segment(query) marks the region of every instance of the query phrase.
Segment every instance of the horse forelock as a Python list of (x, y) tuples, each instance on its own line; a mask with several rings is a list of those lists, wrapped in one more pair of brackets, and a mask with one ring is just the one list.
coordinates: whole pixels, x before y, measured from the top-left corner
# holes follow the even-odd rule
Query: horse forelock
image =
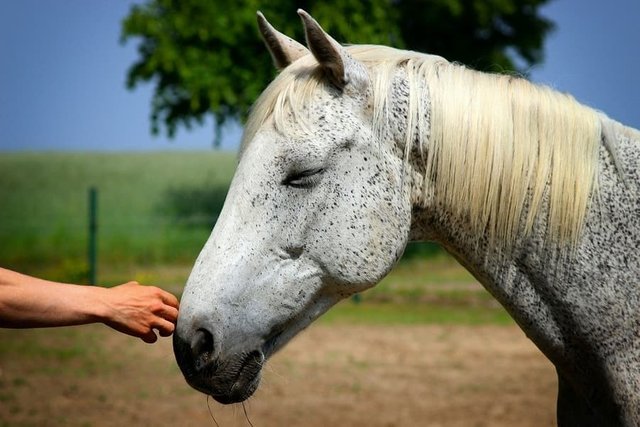
[(260, 127), (269, 120), (273, 120), (275, 129), (281, 132), (292, 130), (295, 124), (304, 130), (308, 128), (303, 112), (305, 106), (315, 94), (319, 85), (328, 84), (323, 81), (322, 74), (315, 59), (309, 54), (299, 59), (281, 71), (263, 92), (252, 106), (245, 128), (241, 143), (240, 153), (242, 153), (253, 140)]
[[(409, 96), (405, 144), (405, 162), (412, 161), (408, 156), (411, 144), (418, 143), (425, 172), (424, 199), (436, 201), (470, 220), (474, 232), (508, 247), (520, 235), (530, 233), (544, 209), (548, 240), (575, 246), (579, 238), (589, 203), (597, 189), (597, 159), (599, 143), (602, 137), (601, 120), (597, 112), (580, 104), (569, 96), (514, 76), (476, 72), (437, 56), (373, 45), (353, 45), (346, 48), (350, 55), (367, 66), (373, 87), (372, 128), (380, 136), (393, 118), (388, 112), (393, 101), (392, 85), (399, 69), (404, 71), (409, 85)], [(296, 128), (305, 133), (309, 127), (304, 111), (321, 86), (327, 84), (315, 59), (308, 54), (283, 70), (261, 95), (254, 105), (245, 129), (241, 152), (248, 146), (260, 127), (271, 119), (276, 129), (285, 133)], [(429, 112), (424, 111), (424, 97), (429, 97)]]

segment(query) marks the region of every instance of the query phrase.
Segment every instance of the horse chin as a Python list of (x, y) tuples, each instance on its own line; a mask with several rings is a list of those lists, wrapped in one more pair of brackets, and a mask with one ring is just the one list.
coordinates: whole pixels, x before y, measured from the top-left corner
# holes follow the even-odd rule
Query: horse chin
[(197, 390), (212, 397), (218, 402), (222, 404), (233, 404), (243, 402), (253, 395), (260, 383), (261, 375), (261, 371), (265, 359), (264, 354), (260, 351), (255, 351), (245, 355), (238, 355), (230, 360), (222, 366), (214, 367), (216, 366), (208, 367), (197, 375), (189, 376), (185, 376), (188, 383)]

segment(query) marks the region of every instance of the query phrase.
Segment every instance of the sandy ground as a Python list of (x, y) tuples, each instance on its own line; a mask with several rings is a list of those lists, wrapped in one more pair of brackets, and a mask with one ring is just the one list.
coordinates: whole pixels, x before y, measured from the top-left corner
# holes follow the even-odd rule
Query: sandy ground
[(73, 330), (0, 331), (0, 420), (2, 426), (216, 426), (301, 426), (555, 426), (556, 379), (553, 367), (516, 326), (361, 326), (320, 324), (311, 327), (271, 360), (266, 368), (261, 388), (245, 405), (224, 406), (208, 401), (215, 421), (211, 418), (205, 396), (189, 388), (182, 378), (173, 358), (170, 340), (165, 339), (152, 346), (115, 333), (102, 326), (81, 327)]

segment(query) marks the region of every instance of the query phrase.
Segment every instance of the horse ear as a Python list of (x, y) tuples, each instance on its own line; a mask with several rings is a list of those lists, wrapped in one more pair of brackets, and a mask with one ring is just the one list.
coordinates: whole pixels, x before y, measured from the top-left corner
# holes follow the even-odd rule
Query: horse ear
[(315, 19), (302, 9), (298, 9), (298, 13), (302, 20), (309, 49), (321, 66), (326, 72), (330, 82), (340, 89), (344, 89), (347, 84), (354, 84), (359, 85), (368, 82), (364, 65), (353, 59), (341, 45), (325, 32)]
[(299, 58), (309, 53), (309, 50), (301, 44), (276, 30), (266, 19), (262, 13), (258, 10), (257, 15), (258, 26), (264, 42), (272, 57), (274, 64), (277, 69), (281, 70)]

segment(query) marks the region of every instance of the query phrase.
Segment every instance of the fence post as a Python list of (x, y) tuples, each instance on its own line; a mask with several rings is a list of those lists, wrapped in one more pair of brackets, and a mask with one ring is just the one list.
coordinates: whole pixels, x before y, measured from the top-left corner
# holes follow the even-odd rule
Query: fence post
[(98, 190), (94, 187), (89, 187), (89, 227), (88, 250), (89, 281), (91, 285), (97, 285), (97, 196)]

